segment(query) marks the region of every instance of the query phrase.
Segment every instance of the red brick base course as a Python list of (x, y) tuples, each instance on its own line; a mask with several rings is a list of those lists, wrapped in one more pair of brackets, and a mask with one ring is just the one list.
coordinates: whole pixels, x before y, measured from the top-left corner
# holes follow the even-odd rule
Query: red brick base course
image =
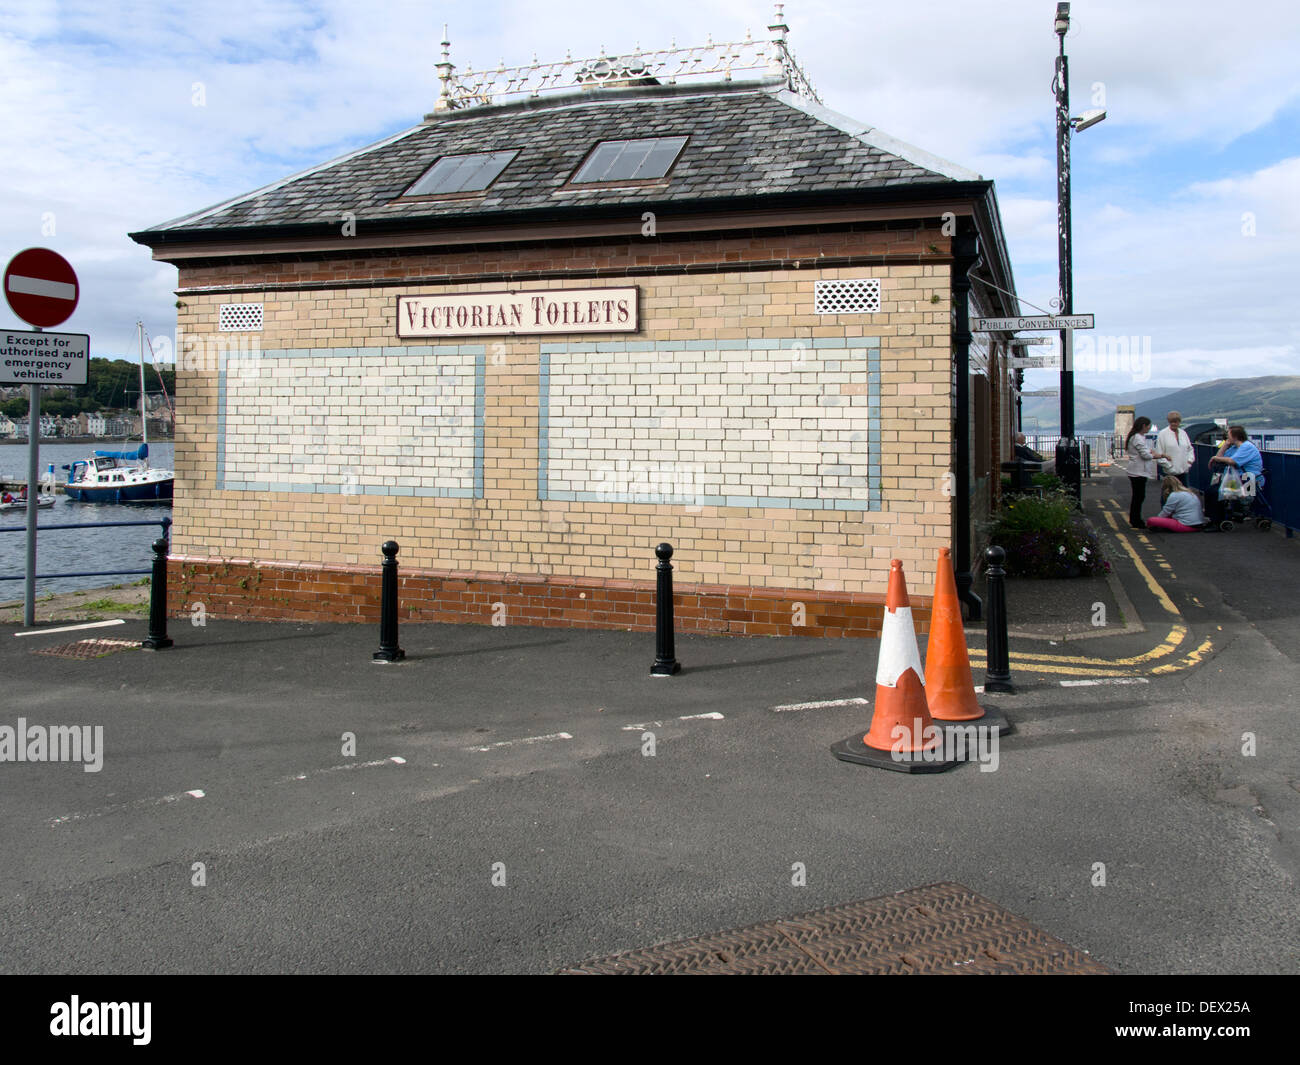
[[(435, 622), (653, 631), (655, 627), (655, 583), (418, 570), (399, 569), (399, 619), (403, 622)], [(380, 567), (333, 567), (172, 556), (168, 566), (168, 614), (188, 618), (198, 603), (211, 618), (379, 623)], [(879, 637), (885, 595), (733, 586), (677, 584), (674, 589), (675, 631), (760, 636)], [(911, 596), (918, 635), (928, 631), (930, 596)], [(803, 625), (794, 624), (801, 603)]]

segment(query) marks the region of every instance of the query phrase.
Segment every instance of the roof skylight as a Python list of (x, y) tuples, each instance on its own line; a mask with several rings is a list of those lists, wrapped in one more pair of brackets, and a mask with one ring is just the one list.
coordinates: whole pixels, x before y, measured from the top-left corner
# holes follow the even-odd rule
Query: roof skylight
[(664, 177), (676, 160), (687, 140), (685, 136), (609, 141), (599, 143), (572, 179), (572, 183), (603, 183), (617, 181), (653, 180)]
[(443, 156), (404, 193), (404, 197), (451, 195), (483, 191), (495, 180), (518, 153), (514, 150)]

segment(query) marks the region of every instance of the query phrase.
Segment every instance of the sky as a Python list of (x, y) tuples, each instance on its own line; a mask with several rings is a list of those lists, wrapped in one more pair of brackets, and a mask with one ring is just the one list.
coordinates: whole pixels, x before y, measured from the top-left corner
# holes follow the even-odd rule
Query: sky
[[(446, 22), (457, 67), (511, 65), (620, 51), (767, 36), (773, 5), (755, 0), (660, 0), (650, 7), (579, 0), (536, 2), (394, 0), (226, 0), (221, 2), (0, 0), (0, 107), (7, 137), (0, 161), (0, 256), (39, 245), (60, 251), (78, 270), (83, 298), (63, 330), (90, 333), (94, 355), (135, 354), (135, 321), (140, 318), (165, 359), (174, 336), (176, 271), (125, 235), (242, 193), (419, 123), (437, 98), (436, 64)], [(1074, 0), (1068, 37), (1072, 114), (1104, 106), (1107, 120), (1073, 137), (1074, 310), (1097, 316), (1093, 334), (1076, 333), (1076, 384), (1109, 392), (1187, 385), (1214, 378), (1300, 373), (1300, 333), (1296, 312), (1300, 267), (1300, 5), (1244, 0), (1228, 6), (1196, 0)], [(796, 0), (784, 8), (791, 47), (826, 106), (994, 179), (1023, 312), (1045, 310), (1057, 293), (1055, 118), (1052, 92), (1055, 0)], [(1030, 371), (1026, 388), (1054, 387), (1054, 371)]]

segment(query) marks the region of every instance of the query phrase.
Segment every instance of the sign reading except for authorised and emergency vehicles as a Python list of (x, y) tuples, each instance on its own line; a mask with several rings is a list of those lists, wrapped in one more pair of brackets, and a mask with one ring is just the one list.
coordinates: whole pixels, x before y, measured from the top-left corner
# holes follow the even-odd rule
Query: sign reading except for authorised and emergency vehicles
[(972, 318), (971, 331), (990, 332), (1013, 332), (1021, 330), (1046, 330), (1091, 329), (1095, 327), (1093, 314), (1051, 316), (1050, 315), (1002, 318)]
[(90, 341), (89, 335), (34, 331), (0, 330), (0, 385), (83, 385), (87, 383)]

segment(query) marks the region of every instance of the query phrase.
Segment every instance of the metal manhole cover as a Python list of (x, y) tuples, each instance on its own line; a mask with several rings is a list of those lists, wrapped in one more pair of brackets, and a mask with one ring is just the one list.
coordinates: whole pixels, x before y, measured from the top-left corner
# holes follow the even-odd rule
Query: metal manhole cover
[(773, 921), (592, 960), (561, 972), (565, 974), (1040, 974), (1108, 974), (1107, 970), (1084, 951), (1075, 949), (959, 884), (941, 883)]
[(129, 649), (138, 649), (141, 643), (137, 640), (130, 640), (106, 638), (81, 640), (72, 643), (37, 649), (30, 653), (58, 657), (79, 659), (100, 658)]

